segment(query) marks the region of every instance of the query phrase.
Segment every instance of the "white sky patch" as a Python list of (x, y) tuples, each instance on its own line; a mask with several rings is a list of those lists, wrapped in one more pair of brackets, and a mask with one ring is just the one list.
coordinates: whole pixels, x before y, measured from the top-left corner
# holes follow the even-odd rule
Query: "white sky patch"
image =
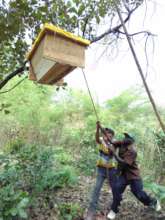
[[(103, 45), (97, 44), (93, 45), (87, 50), (86, 55), (86, 69), (85, 67), (86, 76), (89, 82), (89, 85), (92, 91), (93, 96), (101, 103), (118, 95), (124, 90), (137, 85), (142, 85), (142, 81), (139, 74), (131, 53), (128, 47), (128, 42), (123, 40), (123, 43), (119, 45), (119, 50), (118, 55), (116, 59), (112, 59), (112, 57), (104, 55), (98, 60), (104, 49)], [(144, 6), (137, 10), (134, 16), (132, 16), (132, 21), (129, 25), (128, 31), (131, 33), (136, 32), (143, 30), (149, 31), (158, 36), (154, 37), (154, 55), (153, 52), (153, 45), (151, 40), (147, 43), (149, 64), (148, 72), (147, 81), (156, 103), (161, 105), (165, 105), (165, 101), (164, 97), (165, 91), (165, 76), (164, 72), (165, 64), (164, 58), (165, 44), (165, 31), (162, 24), (165, 19), (165, 0), (157, 0), (155, 5), (152, 1), (147, 1), (147, 9), (144, 4)], [(65, 79), (69, 86), (70, 87), (86, 90), (86, 88), (81, 69), (77, 69), (68, 75)], [(144, 40), (141, 35), (138, 39), (139, 44), (136, 43), (136, 50), (138, 58), (145, 73), (146, 71), (146, 61), (144, 51)]]

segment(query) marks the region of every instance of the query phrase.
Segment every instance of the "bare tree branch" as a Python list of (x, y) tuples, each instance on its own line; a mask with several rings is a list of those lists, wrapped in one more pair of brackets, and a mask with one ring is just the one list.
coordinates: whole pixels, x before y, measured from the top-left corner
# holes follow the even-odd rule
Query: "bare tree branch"
[(9, 80), (10, 80), (17, 75), (22, 73), (26, 68), (26, 65), (27, 61), (25, 61), (23, 65), (24, 66), (22, 66), (16, 70), (5, 77), (5, 79), (3, 79), (0, 83), (0, 90), (7, 84)]
[[(100, 40), (106, 36), (113, 33), (114, 35), (114, 33), (118, 33), (120, 28), (122, 27), (122, 24), (117, 25), (116, 27), (112, 28), (110, 28), (105, 32), (99, 36), (91, 40), (91, 44), (92, 43), (96, 42)], [(139, 7), (139, 5), (135, 7), (135, 8), (130, 11), (129, 12), (126, 18), (124, 19), (124, 23), (127, 23), (129, 20), (134, 11)]]
[(83, 31), (82, 35), (84, 38), (85, 35), (86, 27), (88, 23), (88, 21), (90, 17), (90, 16), (89, 14), (86, 18)]
[[(158, 36), (148, 31), (139, 31), (141, 32), (137, 32), (132, 34), (128, 34), (130, 37), (133, 36), (141, 34), (147, 34), (149, 36)], [(125, 33), (119, 30), (118, 32), (121, 34), (125, 35)]]

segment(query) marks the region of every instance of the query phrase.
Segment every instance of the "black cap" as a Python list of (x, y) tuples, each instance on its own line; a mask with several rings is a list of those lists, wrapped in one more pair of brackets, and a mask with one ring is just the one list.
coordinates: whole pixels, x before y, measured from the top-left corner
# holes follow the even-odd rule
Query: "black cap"
[(127, 138), (134, 139), (131, 135), (127, 133), (123, 133), (126, 139)]
[(124, 136), (124, 140), (123, 141), (128, 145), (129, 144), (133, 144), (135, 141), (135, 139), (129, 134), (125, 132), (124, 134), (123, 132)]
[(114, 130), (113, 130), (110, 128), (105, 128), (105, 131), (113, 135), (114, 137), (115, 133)]

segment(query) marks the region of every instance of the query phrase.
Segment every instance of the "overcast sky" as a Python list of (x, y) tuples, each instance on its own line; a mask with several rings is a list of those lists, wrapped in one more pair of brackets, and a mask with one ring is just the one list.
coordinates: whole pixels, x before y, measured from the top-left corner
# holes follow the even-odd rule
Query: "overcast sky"
[[(118, 50), (117, 57), (111, 54), (111, 50), (109, 49), (110, 56), (106, 54), (100, 57), (101, 53), (104, 51), (105, 47), (101, 45), (97, 44), (90, 46), (86, 52), (86, 66), (85, 70), (88, 81), (94, 97), (99, 103), (103, 103), (104, 101), (120, 94), (124, 90), (132, 86), (142, 85), (142, 82), (131, 54), (128, 48), (128, 44), (126, 40), (118, 45)], [(165, 81), (164, 66), (165, 62), (164, 58), (165, 46), (165, 31), (163, 23), (165, 19), (165, 0), (155, 0), (157, 1), (148, 0), (147, 8), (145, 5), (137, 10), (136, 14), (132, 17), (132, 21), (129, 25), (129, 33), (137, 32), (143, 30), (148, 30), (157, 35), (154, 39), (154, 54), (153, 51), (153, 44), (152, 40), (148, 41), (147, 47), (148, 51), (149, 66), (148, 71), (147, 81), (157, 104), (165, 105), (165, 101), (164, 97), (165, 91)], [(77, 88), (81, 89), (86, 90), (86, 89), (82, 73), (80, 69), (77, 69), (67, 76), (65, 80), (71, 88)], [(140, 35), (137, 39), (135, 48), (140, 62), (145, 73), (146, 71), (146, 61), (144, 51), (144, 44), (145, 40)]]

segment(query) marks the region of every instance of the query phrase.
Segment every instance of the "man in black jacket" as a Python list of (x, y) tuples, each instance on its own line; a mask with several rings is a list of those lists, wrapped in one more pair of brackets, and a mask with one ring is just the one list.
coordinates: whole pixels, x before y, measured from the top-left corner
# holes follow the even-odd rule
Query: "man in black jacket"
[(130, 185), (131, 191), (139, 201), (141, 201), (144, 205), (152, 207), (157, 211), (161, 211), (161, 208), (160, 204), (158, 200), (154, 198), (152, 198), (144, 191), (143, 190), (143, 184), (142, 180), (140, 176), (140, 171), (136, 162), (137, 154), (134, 143), (135, 142), (133, 138), (128, 134), (124, 132), (125, 138), (121, 141), (119, 141), (113, 142), (114, 146), (119, 148), (119, 152), (118, 155), (114, 152), (115, 157), (118, 162), (118, 168), (120, 173), (116, 182), (115, 186), (113, 190), (113, 202), (111, 207), (111, 211), (108, 213), (107, 218), (110, 219), (115, 219), (116, 215), (116, 214), (119, 210), (118, 209), (120, 205), (120, 203), (122, 199), (122, 195), (126, 189), (127, 185)]

